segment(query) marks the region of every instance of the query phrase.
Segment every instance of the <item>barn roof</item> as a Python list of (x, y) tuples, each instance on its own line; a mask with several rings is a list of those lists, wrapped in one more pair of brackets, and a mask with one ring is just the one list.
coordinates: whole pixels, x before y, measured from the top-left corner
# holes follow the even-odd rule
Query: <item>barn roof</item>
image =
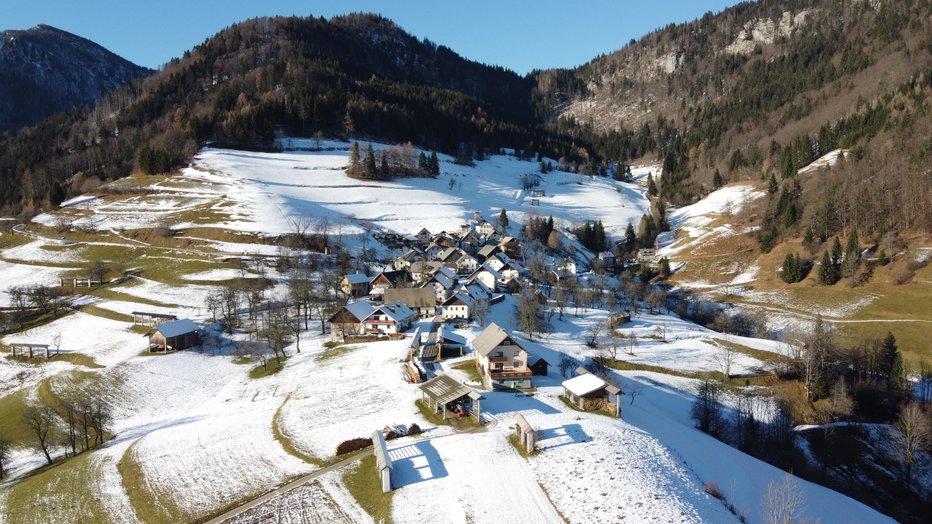
[(349, 303), (343, 308), (346, 310), (359, 320), (362, 321), (369, 317), (376, 309), (372, 304), (366, 301), (359, 301), (355, 302)]
[(160, 324), (153, 329), (168, 338), (178, 336), (197, 331), (199, 328), (198, 324), (189, 319), (182, 319)]
[(349, 274), (345, 277), (349, 284), (364, 284), (369, 283), (370, 279), (367, 275), (360, 273), (355, 273), (353, 274)]
[(471, 400), (478, 400), (482, 398), (478, 392), (447, 375), (439, 372), (435, 377), (420, 385), (419, 388), (436, 403), (445, 404), (467, 395)]
[(593, 374), (584, 371), (584, 373), (563, 382), (562, 385), (565, 389), (578, 396), (582, 396), (590, 394), (601, 389), (605, 389), (612, 394), (617, 394), (621, 391), (618, 388)]
[(385, 290), (384, 299), (385, 303), (393, 303), (397, 302), (402, 303), (411, 308), (421, 308), (434, 307), (436, 304), (436, 296), (435, 291), (431, 288), (391, 288)]

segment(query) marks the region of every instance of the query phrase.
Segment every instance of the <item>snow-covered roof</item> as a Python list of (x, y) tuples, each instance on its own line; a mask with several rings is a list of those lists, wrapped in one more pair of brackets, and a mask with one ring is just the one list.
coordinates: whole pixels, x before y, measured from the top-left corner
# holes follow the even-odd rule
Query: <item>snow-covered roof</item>
[(438, 275), (442, 274), (443, 275), (450, 279), (455, 280), (457, 276), (453, 269), (445, 266), (443, 266), (438, 270)]
[(471, 306), (473, 302), (473, 298), (466, 294), (462, 293), (457, 293), (446, 300), (443, 304), (445, 306), (451, 305), (459, 301), (468, 306)]
[(344, 308), (360, 321), (364, 320), (370, 316), (376, 309), (372, 304), (366, 301), (359, 301), (355, 302), (349, 303)]
[(352, 274), (349, 274), (345, 277), (349, 284), (362, 284), (369, 283), (370, 279), (367, 275), (360, 273), (356, 273)]
[(373, 312), (380, 311), (388, 316), (396, 322), (401, 322), (415, 316), (415, 313), (407, 305), (400, 303), (391, 303), (393, 304), (381, 305), (374, 309)]
[(608, 383), (596, 376), (590, 373), (586, 373), (567, 380), (561, 384), (565, 389), (578, 396), (583, 396), (608, 386)]
[(198, 324), (189, 319), (181, 319), (157, 325), (154, 329), (167, 338), (174, 337), (197, 331), (199, 328)]

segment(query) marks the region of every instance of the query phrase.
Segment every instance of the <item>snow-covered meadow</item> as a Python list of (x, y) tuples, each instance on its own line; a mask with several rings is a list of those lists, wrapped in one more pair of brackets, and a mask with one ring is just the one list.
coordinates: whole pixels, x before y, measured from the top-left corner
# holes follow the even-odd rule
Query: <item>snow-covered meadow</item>
[[(738, 517), (704, 491), (714, 481), (733, 505), (753, 522), (762, 522), (761, 501), (769, 482), (782, 481), (783, 473), (695, 430), (688, 414), (696, 380), (644, 371), (611, 372), (623, 389), (640, 384), (641, 392), (631, 405), (626, 395), (621, 420), (572, 410), (560, 400), (558, 361), (566, 354), (581, 363), (596, 353), (583, 342), (586, 331), (608, 319), (604, 309), (584, 309), (553, 316), (552, 331), (524, 342), (532, 353), (551, 362), (549, 377), (538, 377), (534, 396), (482, 391), (485, 430), (469, 434), (430, 425), (413, 404), (420, 390), (403, 380), (400, 364), (407, 354), (408, 340), (353, 345), (349, 350), (329, 351), (315, 324), (301, 335), (301, 353), (293, 343), (282, 371), (256, 380), (226, 344), (218, 353), (190, 351), (154, 356), (141, 355), (147, 340), (119, 317), (142, 310), (208, 321), (205, 297), (220, 283), (243, 274), (227, 266), (187, 273), (171, 285), (142, 275), (110, 288), (117, 295), (78, 298), (76, 304), (93, 306), (0, 342), (61, 340), (61, 352), (85, 355), (104, 368), (92, 369), (60, 360), (33, 364), (0, 357), (0, 395), (77, 381), (74, 387), (91, 389), (113, 407), (113, 442), (83, 457), (92, 476), (62, 473), (63, 478), (94, 499), (111, 522), (138, 522), (138, 496), (150, 499), (166, 521), (203, 519), (317, 469), (334, 455), (336, 444), (393, 424), (419, 423), (426, 433), (389, 442), (389, 451), (396, 464), (393, 520), (459, 522), (736, 521)], [(536, 171), (537, 164), (500, 154), (464, 167), (441, 155), (441, 176), (436, 179), (404, 179), (383, 183), (355, 180), (345, 175), (349, 143), (328, 141), (308, 152), (309, 142), (292, 141), (281, 154), (204, 149), (181, 175), (153, 182), (147, 196), (76, 198), (66, 206), (84, 212), (75, 222), (104, 230), (147, 227), (170, 215), (192, 224), (270, 235), (290, 232), (301, 218), (328, 219), (332, 233), (356, 233), (365, 225), (408, 235), (425, 226), (432, 232), (455, 229), (478, 211), (491, 220), (504, 208), (515, 225), (534, 213), (568, 224), (601, 219), (608, 233), (617, 237), (650, 208), (642, 185), (556, 172), (543, 175), (540, 198), (521, 188), (521, 176)], [(722, 370), (723, 345), (732, 344), (774, 354), (783, 350), (777, 342), (723, 335), (668, 314), (641, 314), (619, 330), (636, 341), (631, 347), (620, 341), (617, 356), (633, 365), (654, 366), (685, 375)], [(279, 522), (320, 521), (372, 521), (342, 485), (338, 470), (269, 503)], [(665, 243), (668, 255), (701, 241), (713, 231), (710, 216), (730, 212), (760, 195), (747, 185), (726, 186), (698, 204), (671, 212), (671, 223), (688, 234), (688, 240)], [(38, 240), (0, 252), (0, 276), (5, 282), (50, 283), (62, 270), (51, 262), (82, 263), (76, 258), (59, 258)], [(887, 519), (857, 502), (815, 485), (801, 483), (808, 503), (803, 517), (830, 521), (880, 522)], [(540, 452), (526, 460), (506, 441), (517, 411), (540, 431)], [(241, 242), (199, 239), (210, 251), (275, 256), (279, 247)], [(17, 480), (44, 462), (35, 450), (20, 449), (15, 452), (10, 474)], [(740, 351), (732, 356), (732, 374), (752, 374), (767, 368), (769, 362)], [(493, 306), (488, 319), (514, 332), (513, 297)], [(47, 504), (48, 520), (68, 522), (77, 519), (64, 496)], [(472, 324), (454, 331), (470, 341), (483, 327)], [(656, 165), (633, 170), (637, 181), (660, 171)], [(281, 291), (286, 276), (270, 270), (274, 293)], [(68, 373), (77, 369), (100, 380), (80, 381)], [(0, 500), (16, 489), (15, 480), (0, 487)], [(605, 331), (598, 340), (603, 347), (617, 342)], [(37, 221), (53, 225), (55, 215), (43, 215)], [(0, 524), (12, 518), (0, 504)], [(449, 374), (465, 379), (464, 372), (447, 367)]]

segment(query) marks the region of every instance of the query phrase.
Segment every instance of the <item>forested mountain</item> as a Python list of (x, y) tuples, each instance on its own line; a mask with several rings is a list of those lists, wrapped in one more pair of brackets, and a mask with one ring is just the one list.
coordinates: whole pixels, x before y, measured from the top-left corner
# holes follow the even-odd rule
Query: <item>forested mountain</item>
[[(771, 204), (763, 217), (760, 240), (765, 250), (788, 234), (802, 236), (807, 229), (822, 239), (853, 227), (866, 234), (932, 226), (932, 216), (926, 211), (932, 192), (929, 92), (932, 85), (932, 5), (928, 0), (845, 1), (841, 0), (765, 0), (745, 3), (686, 24), (668, 26), (577, 69), (537, 71), (536, 102), (555, 128), (594, 145), (599, 154), (620, 161), (648, 154), (662, 158), (665, 169), (660, 191), (664, 199), (680, 204), (695, 200), (722, 180), (773, 178)], [(797, 170), (835, 148), (852, 149), (844, 166), (818, 177), (796, 177)]]
[(20, 136), (5, 138), (0, 159), (0, 178), (20, 182), (1, 186), (0, 201), (12, 212), (20, 202), (34, 207), (55, 204), (76, 188), (65, 184), (77, 171), (87, 178), (110, 179), (130, 174), (137, 167), (147, 172), (166, 171), (183, 163), (205, 142), (270, 143), (277, 128), (294, 135), (373, 137), (393, 141), (411, 141), (423, 147), (449, 152), (538, 142), (549, 151), (576, 151), (540, 125), (532, 101), (533, 80), (503, 69), (468, 61), (449, 49), (411, 36), (386, 19), (372, 15), (348, 15), (327, 20), (320, 18), (269, 18), (255, 19), (230, 27), (169, 64), (157, 73), (107, 97), (91, 110), (80, 109), (53, 117)]
[(131, 80), (147, 76), (151, 71), (130, 62), (88, 40), (50, 26), (42, 25), (28, 30), (11, 30), (0, 32), (0, 131), (30, 125), (53, 114), (79, 105), (92, 103)]

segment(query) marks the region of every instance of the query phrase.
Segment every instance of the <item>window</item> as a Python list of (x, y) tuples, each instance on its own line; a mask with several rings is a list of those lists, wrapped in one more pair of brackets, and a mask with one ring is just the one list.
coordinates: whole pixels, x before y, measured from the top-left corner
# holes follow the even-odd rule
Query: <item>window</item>
[(494, 353), (495, 358), (496, 357), (501, 357), (503, 356), (503, 352), (502, 351), (498, 351)]

